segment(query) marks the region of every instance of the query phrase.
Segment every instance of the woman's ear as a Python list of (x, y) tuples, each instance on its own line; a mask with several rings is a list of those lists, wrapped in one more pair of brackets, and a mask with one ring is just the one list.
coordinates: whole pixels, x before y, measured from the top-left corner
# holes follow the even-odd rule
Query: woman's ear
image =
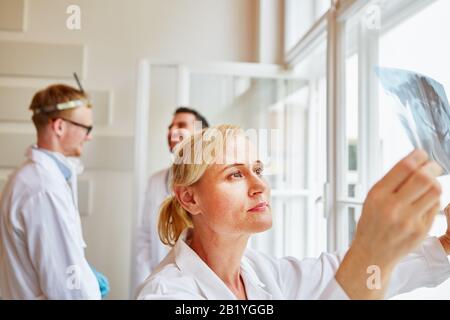
[(195, 199), (194, 194), (194, 190), (190, 187), (176, 186), (178, 187), (174, 187), (174, 192), (177, 199), (182, 207), (192, 215), (196, 215), (200, 213), (199, 211), (198, 204)]

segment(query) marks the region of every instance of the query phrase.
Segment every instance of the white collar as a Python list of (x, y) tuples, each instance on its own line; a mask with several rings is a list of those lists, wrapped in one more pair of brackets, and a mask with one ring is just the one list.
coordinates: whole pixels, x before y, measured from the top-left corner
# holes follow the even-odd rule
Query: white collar
[[(219, 300), (224, 299), (236, 299), (236, 297), (220, 278), (216, 274), (197, 254), (186, 242), (191, 229), (187, 229), (183, 231), (173, 249), (175, 254), (175, 261), (180, 270), (184, 273), (190, 274), (199, 282), (199, 286), (208, 299), (215, 299)], [(244, 255), (241, 261), (241, 275), (244, 281), (246, 288), (248, 299), (270, 299), (273, 297), (263, 289), (266, 286), (260, 280), (245, 254)], [(198, 278), (201, 274), (201, 280)]]
[[(55, 152), (40, 148), (36, 145), (32, 145), (32, 146), (28, 148), (25, 155), (29, 159), (42, 165), (49, 170), (54, 170), (55, 166), (62, 175), (67, 182), (73, 177), (82, 172), (83, 168), (81, 162), (75, 158), (68, 158), (61, 154), (62, 153)], [(47, 160), (51, 160), (50, 162)]]

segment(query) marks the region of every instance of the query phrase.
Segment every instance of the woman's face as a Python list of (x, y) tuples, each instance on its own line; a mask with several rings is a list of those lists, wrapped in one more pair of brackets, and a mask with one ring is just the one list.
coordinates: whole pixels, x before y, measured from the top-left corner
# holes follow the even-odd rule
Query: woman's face
[[(270, 202), (270, 189), (263, 177), (263, 164), (258, 160), (256, 148), (246, 139), (229, 139), (227, 149), (224, 153), (224, 161), (220, 164), (214, 164), (210, 165), (200, 180), (192, 186), (192, 189), (198, 210), (193, 217), (195, 229), (200, 222), (202, 227), (205, 227), (216, 233), (232, 235), (233, 234), (251, 234), (268, 230), (272, 225), (272, 220)], [(242, 154), (235, 156), (238, 151)]]

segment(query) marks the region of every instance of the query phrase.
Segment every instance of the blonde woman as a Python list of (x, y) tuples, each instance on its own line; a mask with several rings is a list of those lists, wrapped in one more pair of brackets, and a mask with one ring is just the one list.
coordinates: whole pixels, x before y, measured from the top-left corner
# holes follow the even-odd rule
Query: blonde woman
[[(203, 131), (180, 144), (175, 152), (176, 156), (172, 169), (172, 187), (173, 195), (164, 202), (160, 210), (159, 233), (162, 241), (174, 247), (141, 287), (138, 299), (378, 299), (399, 294), (422, 286), (432, 287), (438, 285), (450, 276), (448, 234), (438, 238), (425, 238), (439, 207), (440, 188), (435, 178), (442, 171), (434, 162), (430, 162), (423, 151), (415, 151), (399, 163), (379, 182), (373, 187), (366, 199), (353, 243), (345, 255), (323, 254), (317, 259), (298, 260), (291, 257), (276, 259), (247, 248), (249, 237), (254, 234), (268, 230), (272, 225), (272, 216), (270, 204), (270, 189), (264, 178), (262, 163), (258, 160), (255, 148), (237, 127), (223, 125)], [(368, 281), (371, 275), (367, 270), (378, 270), (379, 283)]]

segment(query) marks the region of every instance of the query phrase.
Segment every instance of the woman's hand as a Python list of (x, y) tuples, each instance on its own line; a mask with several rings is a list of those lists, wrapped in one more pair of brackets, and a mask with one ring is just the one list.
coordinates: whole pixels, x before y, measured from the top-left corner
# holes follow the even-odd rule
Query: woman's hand
[[(359, 221), (353, 243), (336, 274), (336, 278), (351, 299), (378, 299), (383, 298), (393, 269), (400, 259), (418, 246), (425, 237), (433, 222), (435, 215), (439, 210), (441, 189), (436, 177), (443, 171), (437, 164), (429, 160), (425, 152), (416, 150), (400, 162), (381, 180), (370, 191), (365, 201), (360, 221)], [(376, 287), (371, 287), (368, 280), (374, 270), (378, 273), (379, 283)]]
[(450, 203), (444, 210), (447, 222), (447, 228), (446, 233), (439, 238), (440, 241), (443, 247), (447, 254), (448, 255), (450, 255)]

